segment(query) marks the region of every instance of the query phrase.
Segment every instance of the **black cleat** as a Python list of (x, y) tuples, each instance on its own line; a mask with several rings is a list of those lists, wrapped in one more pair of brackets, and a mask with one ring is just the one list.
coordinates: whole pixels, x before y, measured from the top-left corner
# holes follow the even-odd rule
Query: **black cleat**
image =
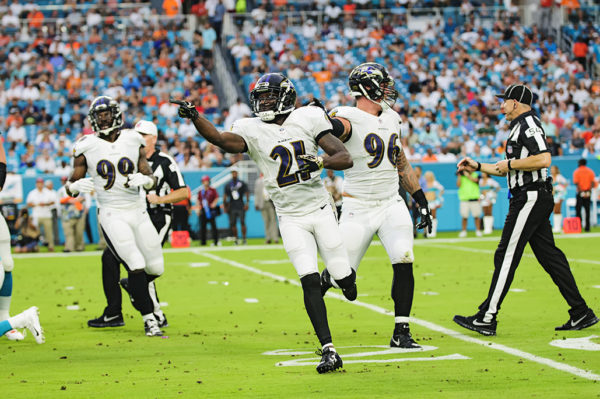
[(342, 289), (342, 292), (344, 296), (347, 300), (352, 301), (356, 300), (357, 296), (357, 287), (355, 282), (352, 286), (352, 287), (346, 289)]
[(320, 278), (321, 286), (321, 292), (322, 296), (325, 296), (326, 292), (331, 288), (334, 286), (331, 283), (331, 277), (327, 269), (325, 268), (321, 274)]
[(147, 336), (151, 337), (156, 336), (162, 336), (163, 334), (158, 325), (158, 322), (154, 319), (148, 319), (150, 320), (146, 320), (144, 324), (146, 337)]
[(327, 347), (323, 350), (317, 350), (315, 354), (323, 356), (322, 357), (320, 362), (316, 368), (319, 374), (330, 372), (342, 367), (343, 365), (342, 359), (336, 351), (330, 347)]
[(490, 322), (485, 322), (481, 319), (477, 318), (480, 316), (477, 314), (469, 317), (457, 315), (454, 316), (453, 321), (459, 325), (470, 330), (475, 331), (483, 335), (490, 336), (495, 336), (496, 334), (497, 321), (493, 320)]
[(599, 321), (598, 319), (592, 310), (588, 308), (584, 314), (577, 317), (571, 317), (565, 324), (561, 326), (555, 327), (555, 330), (580, 330), (591, 326), (595, 324)]
[(120, 327), (125, 325), (124, 320), (122, 314), (112, 316), (108, 316), (104, 314), (99, 317), (95, 319), (88, 320), (88, 326), (95, 328), (116, 327)]
[(400, 323), (394, 330), (393, 336), (390, 341), (390, 347), (402, 348), (409, 349), (419, 349), (422, 347), (416, 343), (412, 337), (409, 328), (408, 323)]
[(156, 314), (154, 314), (160, 328), (168, 327), (169, 325), (165, 314), (163, 313), (162, 317), (160, 317)]

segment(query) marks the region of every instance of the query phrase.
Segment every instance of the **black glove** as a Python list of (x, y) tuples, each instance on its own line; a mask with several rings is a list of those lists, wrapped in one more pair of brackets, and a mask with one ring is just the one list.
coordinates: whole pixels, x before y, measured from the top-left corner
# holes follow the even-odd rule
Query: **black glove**
[(199, 114), (195, 106), (190, 102), (171, 99), (170, 100), (171, 103), (176, 104), (180, 106), (178, 113), (179, 117), (183, 118), (187, 118), (192, 120), (199, 117)]
[(422, 229), (427, 228), (427, 232), (430, 233), (432, 232), (432, 223), (431, 212), (429, 208), (427, 200), (421, 188), (414, 193), (413, 192), (412, 196), (419, 207), (420, 221), (416, 226), (417, 229)]
[(323, 167), (323, 159), (322, 157), (306, 154), (302, 155), (297, 155), (298, 160), (304, 161), (299, 165), (299, 173), (309, 172), (313, 172), (320, 171)]

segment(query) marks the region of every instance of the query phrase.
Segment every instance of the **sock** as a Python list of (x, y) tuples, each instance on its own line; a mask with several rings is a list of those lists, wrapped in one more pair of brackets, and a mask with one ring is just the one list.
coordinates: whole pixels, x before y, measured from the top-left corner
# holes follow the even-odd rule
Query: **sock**
[(404, 323), (408, 324), (409, 322), (409, 317), (401, 316), (396, 316), (395, 319), (395, 324)]
[(432, 231), (428, 236), (432, 238), (435, 238), (437, 233), (438, 221), (437, 217), (432, 220)]
[(13, 328), (8, 320), (4, 320), (0, 322), (0, 336), (4, 335), (7, 332), (13, 329)]
[(351, 270), (351, 274), (339, 280), (334, 280), (337, 286), (342, 289), (345, 289), (353, 287), (356, 281), (356, 273), (352, 268)]
[(314, 329), (321, 345), (324, 346), (332, 343), (331, 333), (328, 324), (326, 309), (325, 303), (321, 294), (320, 281), (320, 277), (318, 273), (313, 273), (300, 278), (304, 294), (304, 299), (305, 307)]
[(150, 314), (146, 314), (142, 315), (143, 321), (146, 322), (147, 320), (151, 320), (152, 319), (156, 320), (156, 319), (153, 313), (148, 313)]
[(412, 305), (414, 290), (414, 279), (412, 267), (413, 263), (398, 263), (392, 265), (393, 269), (393, 278), (391, 296), (394, 302), (395, 317), (409, 317)]
[(492, 216), (484, 216), (483, 219), (484, 230), (484, 234), (491, 234), (493, 231), (493, 225), (494, 217)]
[(134, 300), (136, 309), (143, 315), (152, 314), (153, 312), (153, 304), (148, 291), (148, 284), (145, 273), (142, 270), (137, 272), (129, 272), (128, 278), (129, 290)]
[(9, 314), (10, 306), (12, 295), (12, 272), (0, 272), (3, 276), (3, 281), (0, 290), (0, 320), (4, 320), (9, 318)]
[(553, 217), (553, 231), (556, 232), (561, 232), (562, 230), (562, 214), (554, 214)]
[(107, 248), (103, 251), (102, 260), (102, 280), (104, 292), (107, 302), (107, 306), (104, 311), (104, 315), (111, 316), (120, 315), (122, 312), (122, 293), (119, 285), (120, 271), (120, 262), (116, 256)]
[(326, 351), (324, 350), (328, 349), (333, 352), (337, 352), (336, 351), (332, 343), (329, 343), (322, 346), (322, 351)]

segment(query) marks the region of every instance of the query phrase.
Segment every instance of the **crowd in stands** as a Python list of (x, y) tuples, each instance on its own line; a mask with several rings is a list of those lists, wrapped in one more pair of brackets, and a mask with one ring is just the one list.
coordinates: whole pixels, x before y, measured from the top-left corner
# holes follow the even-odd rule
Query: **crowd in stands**
[[(247, 94), (260, 73), (279, 71), (291, 77), (299, 93), (299, 104), (314, 97), (325, 99), (327, 108), (352, 104), (353, 99), (347, 95), (347, 76), (353, 67), (368, 60), (384, 64), (395, 78), (400, 97), (395, 107), (404, 120), (402, 139), (411, 161), (451, 162), (465, 152), (481, 159), (501, 156), (507, 133), (495, 94), (514, 81), (530, 85), (554, 154), (600, 155), (600, 81), (592, 79), (595, 71), (582, 64), (582, 46), (564, 52), (553, 38), (535, 26), (525, 27), (519, 23), (518, 9), (492, 2), (476, 4), (470, 0), (452, 1), (349, 1), (329, 0), (276, 2), (217, 0), (182, 2), (165, 0), (161, 8), (139, 0), (136, 7), (123, 8), (118, 1), (78, 4), (74, 1), (48, 1), (26, 4), (0, 0), (0, 127), (7, 152), (9, 170), (25, 174), (46, 173), (69, 175), (71, 145), (80, 135), (92, 133), (86, 117), (89, 102), (98, 95), (108, 95), (119, 100), (127, 127), (140, 119), (152, 119), (159, 127), (162, 150), (174, 155), (183, 170), (228, 166), (242, 158), (225, 154), (199, 138), (190, 122), (177, 117), (177, 107), (169, 103), (170, 97), (191, 99), (203, 114), (221, 128), (229, 127), (234, 120), (252, 114), (242, 98), (230, 108), (221, 105), (211, 78), (214, 44), (220, 39), (225, 13), (234, 12), (238, 35), (224, 37)], [(587, 55), (600, 64), (600, 37), (595, 24), (579, 11), (570, 32), (575, 36), (574, 45), (585, 39)], [(407, 6), (457, 6), (443, 9), (443, 18), (429, 20), (424, 30), (408, 29)], [(196, 30), (192, 32), (182, 12), (190, 12), (199, 17)], [(312, 11), (296, 15), (297, 24), (289, 24), (288, 10)], [(371, 8), (388, 8), (387, 13), (371, 13)], [(43, 8), (46, 3), (66, 5), (62, 8)]]

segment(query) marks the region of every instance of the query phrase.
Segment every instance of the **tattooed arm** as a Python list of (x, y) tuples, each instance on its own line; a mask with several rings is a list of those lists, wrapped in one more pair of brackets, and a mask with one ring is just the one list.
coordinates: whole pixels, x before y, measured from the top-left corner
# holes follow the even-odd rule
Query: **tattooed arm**
[(421, 218), (420, 222), (416, 227), (419, 229), (426, 228), (430, 234), (432, 230), (432, 224), (431, 215), (428, 204), (423, 191), (420, 186), (417, 176), (407, 159), (403, 149), (401, 148), (396, 159), (396, 163), (398, 174), (400, 179), (400, 183), (405, 190), (410, 193), (413, 198), (418, 205)]

